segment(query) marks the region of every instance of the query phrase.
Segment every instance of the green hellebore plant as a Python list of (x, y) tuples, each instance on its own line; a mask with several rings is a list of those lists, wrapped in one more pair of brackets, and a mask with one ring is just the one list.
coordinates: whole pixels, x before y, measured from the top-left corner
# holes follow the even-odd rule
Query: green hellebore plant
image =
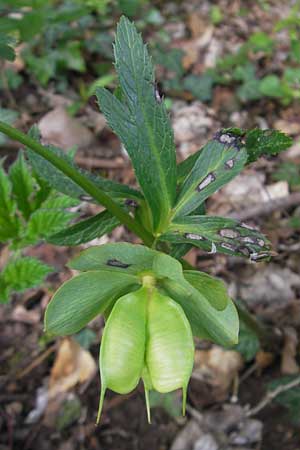
[(246, 257), (253, 261), (268, 260), (271, 255), (270, 243), (261, 233), (245, 224), (229, 218), (205, 216), (205, 200), (241, 172), (246, 165), (264, 154), (274, 155), (292, 145), (289, 137), (277, 131), (228, 129), (220, 131), (201, 149), (177, 165), (173, 132), (165, 106), (155, 86), (154, 69), (146, 47), (134, 26), (128, 19), (122, 16), (117, 29), (114, 50), (119, 85), (114, 94), (103, 88), (97, 89), (97, 98), (108, 123), (120, 138), (131, 159), (139, 185), (140, 190), (85, 172), (58, 148), (41, 146), (35, 128), (28, 136), (0, 121), (0, 131), (24, 144), (33, 169), (57, 190), (70, 196), (105, 206), (105, 211), (91, 218), (77, 223), (47, 238), (49, 242), (59, 245), (79, 245), (107, 233), (122, 223), (141, 239), (144, 245), (121, 243), (90, 247), (69, 263), (69, 267), (82, 273), (63, 284), (53, 296), (45, 314), (45, 330), (54, 336), (69, 335), (77, 332), (102, 313), (106, 320), (100, 353), (101, 393), (98, 420), (101, 414), (106, 388), (122, 394), (133, 390), (141, 378), (144, 383), (148, 416), (150, 420), (148, 391), (152, 389), (165, 393), (181, 388), (183, 392), (183, 413), (185, 409), (187, 387), (193, 364), (193, 336), (210, 340), (222, 346), (232, 346), (238, 342), (239, 322), (237, 311), (222, 282), (204, 273), (191, 269), (182, 258), (193, 245), (211, 253), (218, 252), (233, 256)]
[[(186, 391), (193, 365), (194, 348), (193, 343), (193, 334), (200, 338), (210, 339), (222, 345), (230, 346), (237, 343), (239, 326), (238, 315), (232, 300), (228, 297), (223, 283), (204, 273), (195, 271), (184, 271), (181, 264), (170, 256), (144, 246), (124, 243), (90, 247), (69, 263), (71, 268), (82, 271), (82, 273), (63, 284), (53, 297), (47, 309), (45, 317), (45, 329), (53, 335), (69, 335), (77, 332), (99, 314), (103, 314), (107, 319), (103, 334), (100, 355), (100, 368), (102, 387), (99, 415), (102, 408), (105, 390), (109, 388), (118, 393), (129, 393), (135, 388), (141, 377), (144, 382), (148, 415), (150, 421), (148, 394), (149, 388), (164, 393), (183, 388), (183, 412), (185, 411)], [(208, 287), (214, 289), (214, 293), (211, 297), (204, 294)]]

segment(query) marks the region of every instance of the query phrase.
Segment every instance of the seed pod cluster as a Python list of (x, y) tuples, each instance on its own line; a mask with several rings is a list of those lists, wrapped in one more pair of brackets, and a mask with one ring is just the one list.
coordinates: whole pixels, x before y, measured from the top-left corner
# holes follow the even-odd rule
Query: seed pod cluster
[(160, 293), (156, 287), (149, 285), (141, 288), (120, 298), (115, 304), (109, 316), (105, 326), (101, 345), (100, 356), (101, 394), (97, 421), (99, 423), (106, 389), (110, 389), (117, 393), (123, 394), (131, 392), (142, 377), (144, 384), (148, 419), (150, 423), (149, 390), (153, 389), (161, 393), (166, 393), (180, 388), (183, 392), (183, 414), (185, 413), (186, 391), (193, 367), (194, 353), (193, 337), (190, 325), (180, 305), (169, 297)]

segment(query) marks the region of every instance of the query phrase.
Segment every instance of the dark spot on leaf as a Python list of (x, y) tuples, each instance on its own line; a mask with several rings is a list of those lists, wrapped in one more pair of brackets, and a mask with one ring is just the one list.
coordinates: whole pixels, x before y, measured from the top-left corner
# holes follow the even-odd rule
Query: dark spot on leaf
[(224, 165), (225, 169), (232, 169), (234, 166), (234, 159), (229, 159)]
[(241, 246), (237, 248), (237, 251), (243, 255), (247, 257), (251, 256), (250, 255), (250, 251), (247, 247), (243, 246)]
[(250, 260), (256, 262), (261, 261), (265, 259), (270, 257), (271, 255), (271, 253), (269, 252), (262, 252), (260, 253), (252, 253), (250, 256)]
[(135, 200), (131, 199), (126, 199), (125, 202), (125, 206), (130, 207), (136, 208), (138, 205), (138, 204)]
[(255, 228), (247, 224), (243, 223), (241, 223), (240, 227), (241, 225), (241, 227), (249, 230), (253, 231), (257, 230)]
[(236, 251), (236, 247), (235, 247), (232, 245), (228, 243), (223, 242), (220, 246), (225, 249), (230, 251), (234, 252)]
[(203, 236), (192, 233), (185, 233), (184, 236), (185, 238), (193, 240), (196, 240), (203, 241), (207, 239), (203, 237)]
[(221, 130), (215, 134), (214, 139), (222, 144), (227, 146), (236, 148), (237, 151), (239, 151), (241, 147), (241, 137), (236, 135), (229, 132), (224, 132)]
[(265, 241), (263, 239), (257, 238), (256, 240), (258, 245), (261, 247), (264, 247), (265, 245)]
[(85, 194), (81, 195), (80, 195), (79, 199), (83, 201), (87, 201), (88, 202), (92, 200), (92, 197), (87, 195), (83, 195)]
[(223, 237), (233, 239), (239, 237), (240, 235), (238, 231), (230, 229), (221, 229), (219, 232), (219, 234)]
[(158, 83), (155, 82), (154, 85), (154, 94), (156, 101), (160, 104), (162, 103), (163, 99), (163, 98), (160, 93)]
[(108, 266), (122, 268), (126, 269), (127, 268), (131, 266), (131, 264), (124, 263), (116, 259), (109, 259), (108, 261), (107, 259), (106, 265)]
[(244, 236), (246, 237), (242, 237), (241, 240), (243, 242), (251, 244), (256, 244), (256, 239), (253, 238), (249, 236)]
[(211, 245), (211, 252), (210, 250), (209, 254), (215, 254), (217, 251), (216, 245), (212, 242)]
[(209, 185), (212, 182), (216, 180), (216, 178), (215, 174), (211, 172), (205, 177), (197, 187), (197, 191), (199, 192)]

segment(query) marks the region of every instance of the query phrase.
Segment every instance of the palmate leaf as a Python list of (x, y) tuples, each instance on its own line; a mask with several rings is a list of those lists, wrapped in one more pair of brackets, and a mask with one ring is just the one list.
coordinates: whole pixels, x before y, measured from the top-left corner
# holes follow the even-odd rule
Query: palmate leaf
[(52, 271), (51, 267), (34, 258), (28, 257), (24, 257), (19, 259), (10, 261), (4, 268), (0, 275), (0, 282), (1, 288), (0, 301), (4, 301), (8, 300), (8, 296), (13, 292), (20, 292), (38, 285), (42, 282), (46, 275), (47, 275)]
[(114, 50), (115, 54), (116, 66), (122, 93), (122, 102), (105, 89), (97, 89), (97, 96), (102, 110), (113, 130), (117, 133), (124, 145), (132, 161), (138, 180), (152, 213), (153, 229), (158, 230), (164, 226), (167, 220), (170, 210), (174, 204), (176, 188), (176, 159), (173, 133), (164, 104), (156, 93), (153, 66), (146, 47), (134, 26), (128, 19), (122, 17), (118, 26)]
[(104, 211), (95, 216), (79, 222), (48, 237), (47, 240), (49, 242), (56, 245), (66, 245), (70, 246), (79, 245), (100, 237), (110, 232), (117, 226), (120, 224), (119, 221), (108, 212)]
[(34, 190), (34, 182), (30, 172), (24, 158), (23, 152), (20, 151), (17, 160), (10, 166), (9, 176), (12, 183), (12, 192), (16, 200), (18, 208), (22, 213), (25, 219), (29, 218), (31, 211), (31, 201), (30, 197)]
[(213, 253), (217, 251), (224, 254), (250, 257), (251, 260), (256, 261), (271, 257), (270, 248), (270, 243), (262, 234), (247, 225), (232, 219), (210, 216), (186, 216), (188, 217), (177, 218), (169, 227), (166, 233), (160, 236), (160, 240), (175, 243), (188, 243)]
[(121, 273), (115, 271), (103, 270), (101, 271), (89, 271), (75, 277), (63, 284), (55, 294), (47, 308), (45, 316), (45, 328), (47, 332), (53, 335), (69, 335), (77, 332), (82, 328), (97, 315), (105, 312), (115, 300), (129, 292), (134, 290), (139, 287), (139, 282), (138, 278), (131, 274)]
[[(192, 157), (189, 161), (194, 163), (192, 168), (182, 184), (173, 212), (175, 217), (187, 215), (193, 211), (207, 199), (211, 195), (241, 172), (247, 160), (247, 154), (245, 150), (241, 145), (239, 139), (228, 134), (219, 133), (214, 139), (208, 142), (199, 153), (198, 157), (195, 162)], [(185, 163), (184, 170), (186, 170), (190, 167), (190, 163)]]
[[(27, 149), (29, 160), (36, 174), (47, 182), (56, 190), (71, 197), (79, 199), (84, 199), (93, 202), (97, 202), (89, 197), (84, 190), (50, 163), (43, 158), (28, 148)], [(143, 199), (142, 194), (138, 191), (125, 185), (107, 179), (98, 175), (94, 175), (79, 168), (74, 162), (71, 157), (62, 150), (57, 147), (51, 146), (45, 146), (58, 156), (66, 161), (91, 180), (102, 189), (116, 199), (132, 199), (136, 201)], [(32, 127), (29, 134), (34, 139), (39, 140), (39, 132), (37, 127)]]

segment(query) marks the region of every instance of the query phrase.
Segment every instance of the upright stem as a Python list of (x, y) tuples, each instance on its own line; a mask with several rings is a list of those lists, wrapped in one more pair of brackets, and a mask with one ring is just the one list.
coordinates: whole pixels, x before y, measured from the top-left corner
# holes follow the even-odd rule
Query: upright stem
[(147, 246), (151, 247), (153, 240), (152, 235), (137, 222), (106, 193), (97, 186), (90, 180), (65, 161), (42, 145), (25, 134), (5, 123), (0, 121), (0, 132), (2, 132), (11, 138), (25, 145), (47, 160), (81, 187), (92, 197), (103, 206), (114, 216), (131, 231), (141, 238)]

